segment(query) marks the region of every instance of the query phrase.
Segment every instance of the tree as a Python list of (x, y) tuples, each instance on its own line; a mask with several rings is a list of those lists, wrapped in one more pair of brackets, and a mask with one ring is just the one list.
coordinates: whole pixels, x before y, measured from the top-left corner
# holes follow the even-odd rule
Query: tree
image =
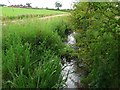
[(119, 16), (119, 11), (120, 3), (116, 2), (80, 2), (75, 4), (74, 9), (72, 12), (72, 18), (74, 26), (75, 27), (77, 28), (77, 35), (76, 37), (77, 41), (78, 53), (79, 60), (81, 60), (87, 73), (85, 77), (83, 79), (82, 77), (81, 83), (82, 83), (89, 86), (89, 87), (100, 88), (119, 88), (120, 86), (120, 81), (119, 79), (120, 75), (118, 71), (120, 71), (120, 67), (118, 57), (119, 59), (119, 54), (120, 50), (118, 50), (119, 46), (120, 46), (120, 42), (118, 42), (120, 39), (120, 27), (118, 21), (119, 23), (120, 18), (116, 19), (115, 17)]
[(29, 7), (31, 7), (31, 3), (27, 3), (25, 4)]
[(21, 3), (20, 6), (23, 6)]
[(3, 6), (7, 6), (4, 4), (0, 4), (0, 6), (5, 7)]
[(62, 4), (59, 2), (55, 2), (55, 7), (57, 7), (58, 11), (61, 6), (62, 8)]

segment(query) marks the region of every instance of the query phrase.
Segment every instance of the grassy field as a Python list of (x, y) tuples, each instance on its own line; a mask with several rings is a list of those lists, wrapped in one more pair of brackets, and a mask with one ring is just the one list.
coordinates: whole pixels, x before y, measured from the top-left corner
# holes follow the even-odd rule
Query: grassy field
[(2, 43), (3, 49), (2, 48), (3, 54), (3, 59), (2, 64), (3, 68), (2, 69), (3, 79), (2, 84), (4, 89), (5, 87), (14, 88), (59, 88), (63, 86), (64, 82), (62, 78), (61, 71), (62, 70), (61, 63), (61, 56), (68, 52), (69, 48), (69, 47), (64, 44), (64, 40), (66, 36), (66, 35), (65, 31), (70, 29), (70, 25), (65, 21), (66, 17), (58, 17), (48, 20), (36, 20), (38, 19), (32, 20), (25, 20), (24, 23), (17, 22), (13, 24), (14, 23), (7, 23), (7, 25), (3, 26), (3, 32), (2, 36), (3, 44)]
[(49, 15), (60, 14), (65, 13), (67, 12), (59, 11), (52, 10), (40, 9), (33, 9), (19, 8), (7, 7), (0, 7), (1, 8), (2, 8), (2, 11), (3, 19), (7, 18), (12, 19), (18, 18), (29, 17), (43, 16)]

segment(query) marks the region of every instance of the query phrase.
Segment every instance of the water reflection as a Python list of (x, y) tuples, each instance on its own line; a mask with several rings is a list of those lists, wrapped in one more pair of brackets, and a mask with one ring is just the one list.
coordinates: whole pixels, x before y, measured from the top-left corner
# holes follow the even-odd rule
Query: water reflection
[[(71, 60), (70, 62), (67, 62), (66, 58), (63, 58), (64, 63), (63, 68), (64, 68), (62, 72), (62, 73), (64, 77), (64, 79), (68, 79), (66, 80), (66, 84), (65, 88), (78, 88), (80, 83), (80, 75), (78, 71), (77, 70), (77, 66), (75, 60)], [(73, 47), (74, 47), (74, 45), (76, 42), (75, 37), (74, 39), (75, 32), (74, 32), (68, 35), (68, 37), (67, 44)]]

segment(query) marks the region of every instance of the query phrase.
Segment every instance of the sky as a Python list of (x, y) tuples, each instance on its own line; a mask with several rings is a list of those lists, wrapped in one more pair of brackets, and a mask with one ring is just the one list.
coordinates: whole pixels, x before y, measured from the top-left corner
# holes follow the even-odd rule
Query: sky
[[(10, 4), (14, 5), (17, 4), (15, 5), (20, 4), (26, 5), (24, 4), (28, 3), (32, 3), (31, 6), (33, 7), (46, 8), (46, 7), (51, 8), (55, 8), (55, 2), (58, 1), (62, 3), (62, 5), (61, 9), (72, 9), (73, 5), (73, 2), (76, 2), (78, 0), (0, 0), (0, 4), (12, 5)], [(9, 4), (9, 2), (10, 2), (10, 3)]]

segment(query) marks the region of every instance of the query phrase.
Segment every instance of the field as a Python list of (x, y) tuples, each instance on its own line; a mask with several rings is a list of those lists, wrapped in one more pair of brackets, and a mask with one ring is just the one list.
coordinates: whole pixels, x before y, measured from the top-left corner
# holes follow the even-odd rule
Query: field
[(2, 11), (3, 19), (7, 18), (11, 19), (18, 18), (33, 17), (39, 16), (40, 17), (44, 16), (49, 15), (61, 14), (66, 13), (66, 12), (54, 10), (38, 9), (32, 9), (28, 8), (30, 9), (24, 8), (19, 8), (7, 7), (0, 7), (1, 8), (2, 8)]

